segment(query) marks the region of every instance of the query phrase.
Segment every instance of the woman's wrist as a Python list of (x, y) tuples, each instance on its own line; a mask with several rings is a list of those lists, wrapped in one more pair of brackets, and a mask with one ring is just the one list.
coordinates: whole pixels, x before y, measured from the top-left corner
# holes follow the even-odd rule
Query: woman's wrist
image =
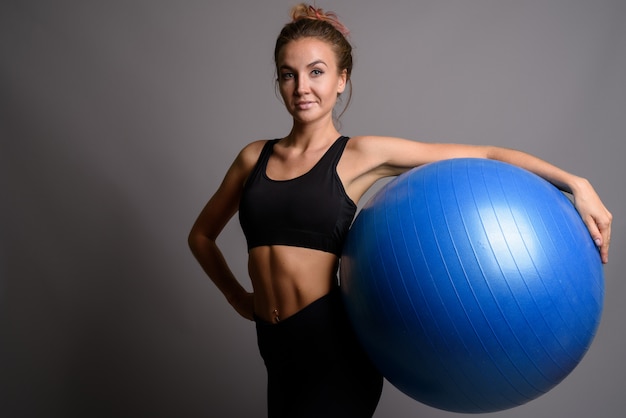
[(573, 175), (571, 175), (571, 179), (566, 183), (569, 192), (575, 195), (586, 190), (590, 188), (591, 184), (586, 178)]

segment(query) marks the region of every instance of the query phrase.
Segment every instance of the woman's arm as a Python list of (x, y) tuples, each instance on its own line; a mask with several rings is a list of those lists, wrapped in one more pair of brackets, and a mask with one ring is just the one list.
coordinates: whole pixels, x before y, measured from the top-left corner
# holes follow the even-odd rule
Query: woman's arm
[(561, 190), (571, 193), (574, 199), (574, 204), (600, 251), (602, 262), (607, 264), (610, 243), (612, 215), (604, 205), (600, 198), (588, 180), (574, 175), (565, 171), (534, 156), (519, 151), (502, 148), (490, 147), (487, 158), (510, 163), (535, 173), (553, 184)]
[(246, 291), (233, 274), (215, 241), (227, 223), (237, 211), (243, 185), (260, 152), (259, 143), (254, 143), (243, 149), (229, 169), (218, 189), (205, 206), (195, 222), (188, 236), (188, 243), (193, 254), (205, 272), (239, 314), (248, 319), (252, 320), (254, 311), (252, 294)]
[(481, 146), (454, 144), (425, 143), (396, 138), (378, 137), (359, 137), (354, 139), (352, 146), (358, 159), (364, 163), (365, 172), (358, 175), (365, 178), (370, 177), (367, 182), (383, 177), (399, 174), (411, 168), (436, 161), (454, 158), (486, 158), (509, 163), (525, 169), (538, 175), (562, 190), (571, 193), (574, 199), (574, 204), (586, 225), (596, 245), (600, 248), (601, 258), (604, 263), (608, 262), (608, 254), (610, 242), (612, 215), (604, 205), (589, 181), (565, 171), (541, 159), (527, 153), (511, 149), (489, 146)]

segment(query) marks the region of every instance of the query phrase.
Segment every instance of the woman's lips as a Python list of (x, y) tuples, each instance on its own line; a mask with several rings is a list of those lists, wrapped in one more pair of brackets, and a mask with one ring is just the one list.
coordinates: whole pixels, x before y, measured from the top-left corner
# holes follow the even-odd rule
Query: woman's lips
[(313, 101), (300, 101), (302, 102), (297, 102), (295, 105), (297, 109), (302, 110), (306, 110), (311, 108), (316, 103)]

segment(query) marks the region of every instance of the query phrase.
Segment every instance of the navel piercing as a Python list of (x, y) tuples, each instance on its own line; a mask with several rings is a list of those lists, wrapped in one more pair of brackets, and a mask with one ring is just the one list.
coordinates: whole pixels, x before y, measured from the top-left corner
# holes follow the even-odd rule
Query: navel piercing
[(278, 309), (274, 309), (272, 312), (274, 315), (274, 322), (278, 323), (279, 321), (280, 323), (280, 318)]

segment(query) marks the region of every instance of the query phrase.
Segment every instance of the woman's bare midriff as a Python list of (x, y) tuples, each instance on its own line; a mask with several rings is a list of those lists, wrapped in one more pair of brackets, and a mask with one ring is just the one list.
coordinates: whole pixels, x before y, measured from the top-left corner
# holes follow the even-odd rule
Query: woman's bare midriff
[(270, 322), (277, 322), (287, 318), (321, 297), (329, 293), (336, 284), (337, 278), (338, 257), (330, 253), (306, 248), (287, 246), (276, 245), (252, 248), (249, 253), (248, 269), (254, 292), (254, 302), (255, 314), (263, 320)]

